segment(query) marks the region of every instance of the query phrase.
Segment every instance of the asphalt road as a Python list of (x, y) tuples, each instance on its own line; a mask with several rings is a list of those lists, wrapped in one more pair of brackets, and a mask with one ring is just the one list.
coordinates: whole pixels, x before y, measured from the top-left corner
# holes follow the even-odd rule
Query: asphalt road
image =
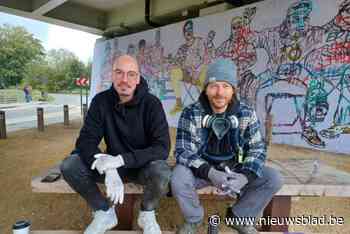
[[(45, 125), (56, 123), (63, 123), (63, 105), (67, 104), (69, 107), (69, 117), (71, 120), (74, 119), (81, 118), (80, 99), (80, 95), (54, 94), (48, 94), (56, 99), (51, 103), (43, 102), (21, 103), (3, 105), (3, 103), (0, 107), (1, 110), (5, 111), (6, 119), (6, 127), (8, 132), (29, 128), (37, 128), (37, 108), (41, 106), (44, 110), (44, 121)], [(83, 100), (85, 104), (85, 99), (83, 99)]]

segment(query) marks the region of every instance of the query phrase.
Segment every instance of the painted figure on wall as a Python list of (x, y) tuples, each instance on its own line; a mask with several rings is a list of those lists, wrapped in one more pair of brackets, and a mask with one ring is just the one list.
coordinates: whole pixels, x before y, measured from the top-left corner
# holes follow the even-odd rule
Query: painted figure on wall
[(111, 84), (112, 70), (112, 61), (113, 57), (112, 48), (112, 41), (106, 41), (105, 44), (103, 55), (101, 70), (101, 81), (99, 85), (98, 84), (98, 88), (97, 92), (99, 92), (105, 90), (109, 88)]
[(183, 29), (183, 35), (185, 39), (185, 43), (179, 47), (175, 56), (176, 62), (179, 67), (181, 71), (172, 72), (173, 76), (171, 78), (172, 87), (175, 91), (176, 101), (175, 105), (171, 111), (171, 114), (175, 114), (183, 109), (182, 90), (182, 82), (185, 88), (186, 95), (190, 98), (191, 102), (195, 101), (195, 97), (193, 97), (193, 89), (190, 88), (196, 87), (198, 95), (200, 91), (202, 82), (203, 83), (200, 79), (205, 77), (199, 73), (204, 73), (202, 65), (205, 63), (206, 59), (207, 50), (205, 40), (202, 38), (194, 35), (193, 28), (193, 20), (189, 20), (184, 23)]
[(155, 32), (155, 36), (153, 44), (147, 48), (148, 53), (149, 55), (149, 59), (148, 70), (151, 75), (152, 79), (152, 85), (154, 92), (153, 92), (156, 96), (162, 100), (165, 98), (166, 92), (166, 80), (165, 67), (164, 48), (161, 42), (161, 32), (158, 28)]
[(163, 74), (163, 68), (164, 52), (164, 48), (161, 43), (161, 33), (160, 29), (157, 29), (155, 33), (155, 38), (154, 43), (149, 49), (150, 59), (150, 63), (153, 69), (153, 74), (157, 79), (162, 78)]
[[(177, 25), (168, 25), (166, 30), (167, 34), (171, 28), (182, 27), (182, 34), (174, 33), (174, 40), (169, 44), (161, 37), (164, 29), (158, 28), (144, 34), (137, 35), (138, 43), (132, 35), (118, 39), (125, 47), (121, 48), (117, 38), (105, 43), (104, 51), (101, 50), (100, 70), (98, 74), (99, 81), (96, 89), (103, 90), (110, 84), (110, 60), (117, 54), (124, 52), (137, 58), (143, 75), (147, 81), (151, 92), (162, 100), (169, 118), (175, 124), (181, 110), (196, 100), (203, 87), (203, 80), (208, 64), (220, 58), (230, 58), (237, 66), (239, 98), (256, 109), (261, 122), (265, 120), (267, 114), (274, 114), (273, 134), (281, 137), (277, 141), (316, 148), (339, 150), (330, 139), (344, 139), (350, 135), (350, 6), (350, 0), (335, 0), (340, 5), (331, 4), (326, 0), (292, 0), (276, 0), (269, 3), (228, 11), (224, 18), (220, 15), (216, 18), (225, 31), (225, 35), (221, 35), (216, 28), (218, 24), (205, 18), (186, 21)], [(316, 11), (314, 3), (331, 9)]]
[[(281, 83), (290, 90), (299, 90), (294, 93), (287, 92), (277, 92), (273, 97), (277, 99), (283, 98), (290, 99), (291, 103), (295, 108), (296, 116), (292, 124), (281, 124), (278, 126), (290, 126), (299, 122), (301, 129), (301, 137), (310, 145), (323, 148), (325, 144), (318, 135), (317, 131), (314, 128), (310, 110), (309, 104), (304, 100), (303, 96), (306, 95), (308, 88), (308, 80), (312, 78), (312, 73), (303, 67), (303, 61), (306, 55), (314, 48), (320, 46), (324, 32), (323, 28), (318, 26), (312, 26), (310, 23), (310, 14), (312, 10), (312, 0), (300, 0), (290, 5), (287, 11), (287, 15), (281, 25), (273, 28), (263, 30), (255, 35), (255, 48), (264, 48), (270, 60), (266, 64), (267, 69), (256, 77), (258, 84), (257, 93), (267, 88), (275, 87)], [(271, 110), (271, 106), (267, 105), (266, 111)], [(273, 100), (270, 103), (272, 106)], [(274, 91), (279, 89), (277, 87)]]
[(232, 18), (231, 23), (231, 32), (230, 37), (221, 44), (216, 50), (216, 57), (230, 58), (236, 64), (238, 72), (239, 84), (239, 90), (240, 98), (250, 105), (255, 106), (256, 99), (254, 90), (256, 89), (251, 86), (255, 83), (251, 81), (256, 79), (255, 75), (251, 72), (250, 68), (257, 62), (256, 50), (254, 44), (253, 45), (254, 33), (250, 28), (250, 24), (256, 12), (256, 7), (252, 8), (246, 8), (241, 16), (236, 16)]
[(135, 45), (131, 43), (128, 45), (127, 52), (127, 54), (131, 56), (136, 57), (137, 52), (136, 51)]
[(112, 54), (113, 52), (113, 58), (121, 56), (124, 53), (120, 50), (119, 45), (119, 40), (120, 39), (117, 38), (113, 39), (113, 47), (112, 52), (113, 50)]
[(216, 48), (214, 43), (215, 35), (216, 37), (216, 32), (214, 30), (210, 30), (208, 33), (206, 41), (207, 52), (207, 56), (206, 57), (208, 61), (205, 63), (207, 64), (211, 63), (216, 57)]
[[(333, 114), (332, 122), (328, 128), (320, 131), (321, 136), (328, 139), (332, 139), (338, 137), (342, 134), (350, 134), (350, 48), (350, 0), (346, 0), (341, 3), (337, 14), (330, 22), (323, 26), (325, 30), (325, 37), (324, 45), (321, 47), (316, 49), (310, 53), (305, 61), (305, 66), (314, 72), (314, 76), (323, 84), (327, 96), (335, 97), (337, 101), (334, 112), (328, 114)], [(318, 102), (316, 106), (319, 106)]]

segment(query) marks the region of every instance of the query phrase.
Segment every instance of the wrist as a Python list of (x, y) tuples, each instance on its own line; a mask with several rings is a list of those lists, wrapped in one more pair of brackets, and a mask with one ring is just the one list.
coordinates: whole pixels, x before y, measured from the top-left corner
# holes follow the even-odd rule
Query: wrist
[(125, 162), (122, 156), (122, 154), (121, 156), (120, 154), (116, 156), (117, 164), (117, 168), (121, 167), (125, 165)]
[(105, 170), (105, 174), (106, 176), (109, 175), (117, 174), (118, 172), (116, 168), (109, 168)]
[(208, 163), (204, 163), (206, 164), (201, 165), (199, 169), (198, 170), (198, 177), (202, 178), (203, 179), (208, 180), (209, 178), (209, 172), (212, 168), (213, 167), (208, 164)]
[(207, 178), (210, 180), (212, 180), (213, 176), (214, 178), (216, 174), (216, 170), (217, 171), (214, 167), (210, 166), (209, 170), (208, 168), (208, 173)]
[(196, 166), (190, 165), (190, 169), (191, 169), (195, 177), (200, 177), (198, 178), (206, 179), (207, 181), (208, 177), (208, 173), (211, 167), (208, 163), (204, 161), (204, 162), (199, 165)]
[(256, 174), (255, 174), (252, 172), (248, 170), (244, 170), (240, 171), (240, 172), (247, 180), (248, 181), (250, 182), (255, 180), (257, 178)]

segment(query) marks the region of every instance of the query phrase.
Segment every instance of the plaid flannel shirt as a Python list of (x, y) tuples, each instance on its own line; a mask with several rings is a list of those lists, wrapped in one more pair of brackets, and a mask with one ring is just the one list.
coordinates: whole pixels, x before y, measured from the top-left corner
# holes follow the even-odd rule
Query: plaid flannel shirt
[[(206, 161), (201, 156), (199, 151), (204, 144), (206, 144), (206, 139), (203, 139), (203, 134), (201, 134), (202, 120), (205, 115), (205, 111), (199, 101), (198, 101), (184, 108), (178, 123), (176, 140), (175, 151), (176, 162), (189, 167), (197, 163), (202, 163)], [(243, 154), (244, 156), (241, 169), (250, 171), (259, 177), (262, 177), (262, 166), (264, 165), (266, 157), (266, 146), (260, 131), (260, 124), (255, 111), (250, 107), (243, 103), (240, 103), (239, 110), (237, 117), (239, 121), (240, 135), (240, 141), (246, 144), (244, 148), (247, 149)]]

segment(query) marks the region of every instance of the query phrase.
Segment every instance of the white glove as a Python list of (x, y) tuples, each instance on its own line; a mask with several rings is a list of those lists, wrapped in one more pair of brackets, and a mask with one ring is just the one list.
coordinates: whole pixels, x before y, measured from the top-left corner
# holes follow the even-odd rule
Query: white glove
[(226, 182), (222, 184), (222, 188), (225, 189), (225, 194), (232, 196), (230, 197), (235, 197), (237, 193), (238, 194), (239, 194), (241, 189), (248, 183), (248, 179), (247, 178), (244, 174), (235, 172), (230, 170), (229, 167), (226, 166), (225, 168), (225, 172), (231, 175), (230, 179)]
[(115, 156), (111, 156), (113, 155), (99, 153), (93, 156), (96, 158), (91, 167), (92, 170), (96, 169), (100, 174), (102, 174), (108, 169), (116, 169), (120, 167), (125, 165), (124, 161), (121, 155)]
[(105, 171), (105, 182), (107, 197), (114, 203), (112, 204), (117, 204), (119, 201), (119, 204), (122, 204), (124, 199), (124, 186), (122, 181), (117, 170), (118, 169), (109, 169)]
[(238, 195), (237, 197), (237, 193), (231, 190), (225, 185), (221, 186), (223, 187), (222, 189), (218, 190), (218, 194), (222, 196), (230, 196), (232, 198), (237, 199)]

